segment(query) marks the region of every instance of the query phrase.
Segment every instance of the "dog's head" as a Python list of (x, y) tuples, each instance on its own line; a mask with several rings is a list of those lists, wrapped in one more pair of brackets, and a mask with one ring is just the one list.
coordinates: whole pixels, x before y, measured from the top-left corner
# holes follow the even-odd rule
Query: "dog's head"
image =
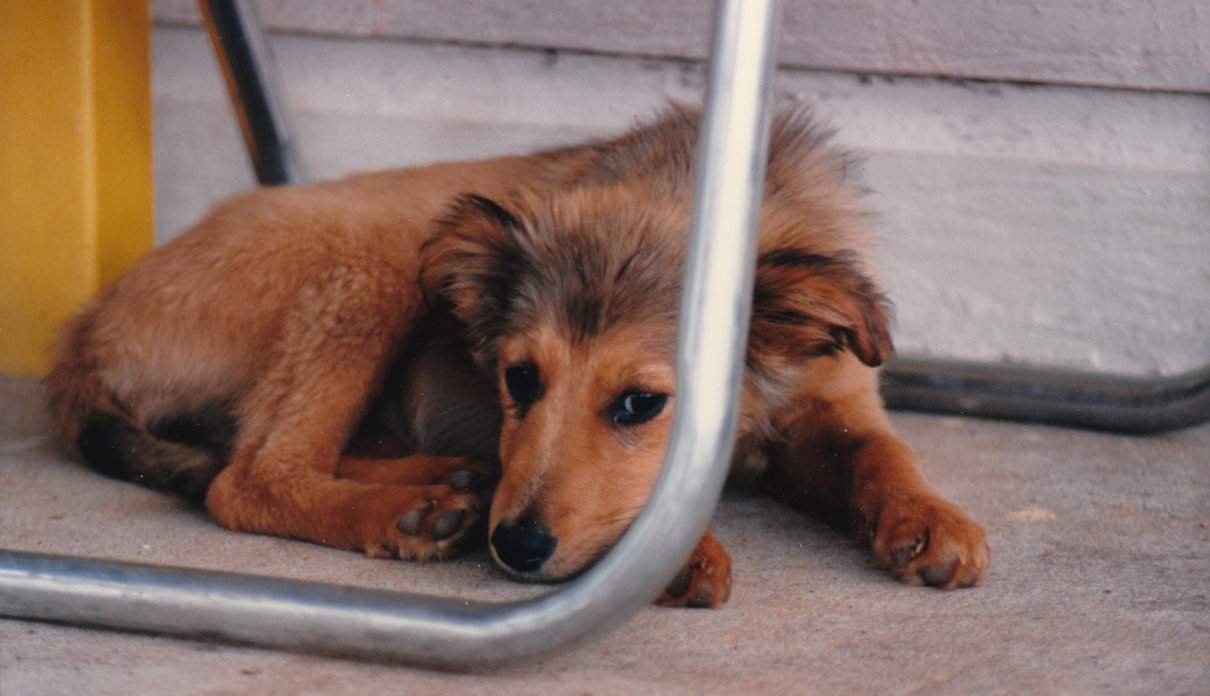
[[(445, 302), (467, 330), (477, 363), (496, 380), (504, 412), (499, 448), (502, 474), (489, 517), (491, 547), (494, 558), (515, 576), (553, 581), (577, 574), (603, 554), (637, 516), (659, 473), (675, 407), (675, 338), (689, 209), (686, 201), (654, 201), (624, 187), (601, 186), (547, 198), (511, 201), (506, 205), (472, 195), (461, 197), (424, 249), (422, 283), (429, 300)], [(795, 365), (807, 358), (850, 350), (871, 366), (881, 361), (890, 348), (881, 296), (844, 255), (822, 256), (793, 246), (761, 249), (744, 401), (745, 427), (752, 428), (752, 414), (768, 412), (768, 400), (781, 398)]]

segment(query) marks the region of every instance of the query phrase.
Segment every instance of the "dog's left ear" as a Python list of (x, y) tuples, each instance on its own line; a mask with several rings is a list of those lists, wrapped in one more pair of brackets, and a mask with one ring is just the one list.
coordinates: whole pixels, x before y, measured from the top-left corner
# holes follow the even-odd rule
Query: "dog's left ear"
[(529, 268), (531, 255), (527, 252), (529, 235), (524, 221), (497, 202), (475, 194), (464, 194), (456, 199), (445, 216), (438, 221), (432, 235), (421, 248), (420, 285), (428, 302), (447, 301), (454, 314), (466, 327), (477, 354), (494, 338), (500, 334), (507, 319), (508, 302), (517, 281)]
[(841, 350), (850, 349), (865, 365), (878, 366), (894, 351), (889, 330), (889, 302), (873, 282), (860, 271), (854, 255), (846, 252), (830, 256), (819, 255), (793, 248), (779, 248), (762, 253), (758, 260), (755, 283), (750, 350), (759, 350), (764, 347), (786, 353), (807, 356), (829, 355)]

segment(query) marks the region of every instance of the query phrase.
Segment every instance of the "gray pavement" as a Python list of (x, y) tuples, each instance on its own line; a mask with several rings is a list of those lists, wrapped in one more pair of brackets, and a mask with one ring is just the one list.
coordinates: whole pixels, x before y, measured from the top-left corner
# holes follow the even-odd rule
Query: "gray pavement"
[[(468, 675), (18, 621), (0, 621), (0, 696), (35, 694), (348, 694), (445, 692), (497, 694), (730, 693), (1135, 693), (1210, 694), (1210, 426), (1147, 439), (897, 413), (895, 424), (919, 452), (932, 481), (988, 528), (993, 550), (993, 571), (983, 588), (950, 593), (901, 586), (869, 567), (864, 553), (838, 534), (741, 487), (728, 491), (713, 527), (734, 558), (736, 587), (729, 604), (717, 611), (647, 608), (620, 629), (577, 650), (528, 665)], [(176, 500), (97, 476), (66, 460), (49, 445), (37, 409), (37, 386), (29, 380), (0, 376), (0, 547), (207, 568), (478, 598), (516, 598), (544, 590), (506, 581), (480, 551), (447, 563), (415, 564), (374, 560), (298, 542), (228, 533)]]

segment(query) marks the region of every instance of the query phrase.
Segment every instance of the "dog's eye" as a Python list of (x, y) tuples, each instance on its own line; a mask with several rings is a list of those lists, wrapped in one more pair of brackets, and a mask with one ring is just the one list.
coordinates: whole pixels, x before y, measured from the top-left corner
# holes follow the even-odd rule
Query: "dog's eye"
[(505, 372), (505, 382), (511, 399), (522, 408), (529, 406), (540, 398), (542, 391), (542, 387), (539, 377), (537, 366), (530, 363), (524, 363), (507, 368)]
[(665, 394), (655, 394), (646, 392), (632, 391), (624, 394), (615, 401), (608, 409), (608, 415), (616, 425), (625, 426), (633, 426), (649, 421), (658, 415), (664, 408), (667, 398)]

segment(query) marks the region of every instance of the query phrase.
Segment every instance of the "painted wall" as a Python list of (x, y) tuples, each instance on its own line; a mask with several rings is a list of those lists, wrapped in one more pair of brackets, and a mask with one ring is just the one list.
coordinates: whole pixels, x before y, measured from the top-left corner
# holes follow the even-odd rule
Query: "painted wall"
[[(1123, 60), (1126, 44), (1089, 37), (1067, 47), (1075, 59), (990, 60), (1008, 55), (980, 43), (979, 32), (916, 35), (933, 53), (890, 47), (881, 56), (853, 50), (842, 70), (783, 68), (777, 86), (784, 98), (808, 101), (837, 131), (838, 140), (864, 156), (870, 206), (878, 213), (884, 279), (898, 308), (898, 343), (904, 353), (1042, 363), (1133, 373), (1171, 373), (1210, 362), (1210, 110), (1203, 40), (1181, 43), (1184, 30), (1207, 24), (1199, 5), (1171, 3), (1069, 2), (1100, 24), (1136, 38), (1135, 59)], [(269, 23), (290, 28), (272, 39), (311, 170), (324, 178), (358, 170), (528, 150), (617, 131), (671, 98), (691, 101), (701, 95), (703, 68), (682, 59), (629, 55), (632, 51), (691, 55), (705, 40), (704, 20), (690, 12), (671, 48), (655, 50), (638, 41), (637, 3), (618, 3), (624, 24), (576, 34), (591, 4), (568, 1), (544, 33), (513, 20), (549, 3), (500, 4), (485, 0), (464, 6), (473, 19), (437, 13), (428, 3), (338, 4), (284, 0), (264, 4)], [(193, 3), (169, 0), (155, 4), (161, 23), (154, 36), (158, 230), (161, 241), (180, 232), (218, 198), (252, 184), (252, 176), (205, 36), (191, 25)], [(863, 46), (896, 29), (882, 19), (867, 25), (842, 12), (843, 2), (790, 2), (786, 32), (804, 22), (801, 7), (822, 8), (811, 35), (850, 33)], [(923, 72), (1043, 79), (1051, 84), (953, 80), (909, 74)], [(485, 41), (538, 42), (549, 42), (613, 53), (473, 45)], [(789, 38), (786, 49), (796, 63), (813, 64), (807, 41)], [(677, 0), (652, 18), (653, 32), (670, 28), (671, 8), (697, 6)], [(1131, 29), (1128, 25), (1144, 5), (1165, 18)], [(1002, 2), (983, 19), (996, 22), (1021, 2)], [(1037, 20), (1033, 43), (1041, 42), (1054, 23)], [(876, 5), (908, 10), (889, 0), (857, 3), (872, 13)], [(1033, 14), (1011, 13), (1019, 30)], [(409, 29), (424, 39), (403, 38)]]
[[(927, 75), (1202, 92), (1210, 90), (1210, 7), (1202, 0), (784, 0), (781, 60), (785, 66), (875, 73)], [(267, 24), (277, 30), (332, 35), (557, 48), (613, 54), (703, 59), (713, 0), (460, 0), (455, 4), (418, 0), (260, 0)], [(156, 15), (164, 21), (195, 23), (199, 15), (194, 0), (156, 0)]]

